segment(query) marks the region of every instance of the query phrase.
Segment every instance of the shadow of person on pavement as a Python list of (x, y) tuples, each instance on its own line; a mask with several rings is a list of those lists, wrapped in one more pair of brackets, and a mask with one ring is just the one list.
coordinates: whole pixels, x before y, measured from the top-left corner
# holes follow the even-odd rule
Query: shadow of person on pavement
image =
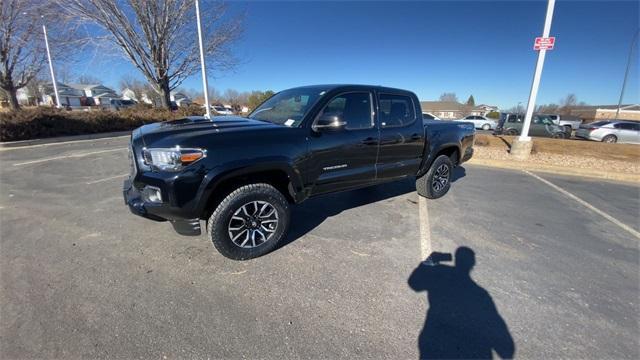
[(455, 253), (455, 266), (449, 266), (440, 264), (452, 260), (451, 254), (434, 252), (414, 270), (408, 281), (409, 286), (416, 292), (427, 291), (429, 306), (426, 316), (424, 327), (418, 338), (418, 342), (421, 359), (492, 359), (492, 349), (502, 358), (513, 358), (515, 351), (515, 344), (505, 322), (500, 315), (489, 293), (471, 279), (470, 273), (475, 264), (475, 253), (469, 247), (459, 247)]

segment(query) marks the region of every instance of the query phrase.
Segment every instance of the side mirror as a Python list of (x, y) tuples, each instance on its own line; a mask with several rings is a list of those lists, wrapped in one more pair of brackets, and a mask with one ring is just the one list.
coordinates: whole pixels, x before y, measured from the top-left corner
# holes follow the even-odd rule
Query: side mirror
[(346, 126), (346, 122), (342, 120), (341, 116), (328, 114), (323, 114), (316, 120), (312, 127), (313, 130), (317, 132), (330, 131), (335, 131), (342, 130)]

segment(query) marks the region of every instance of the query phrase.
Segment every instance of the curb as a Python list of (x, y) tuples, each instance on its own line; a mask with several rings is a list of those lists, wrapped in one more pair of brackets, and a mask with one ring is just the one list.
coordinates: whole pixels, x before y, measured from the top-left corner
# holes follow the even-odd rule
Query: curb
[(505, 169), (537, 171), (542, 172), (563, 175), (587, 177), (598, 179), (612, 180), (636, 184), (640, 183), (640, 174), (611, 172), (604, 172), (590, 169), (572, 168), (567, 168), (558, 166), (534, 164), (527, 162), (508, 161), (502, 160), (484, 159), (472, 158), (466, 163), (473, 165), (501, 168)]
[(71, 142), (87, 140), (93, 140), (126, 136), (131, 135), (131, 130), (125, 131), (102, 133), (96, 133), (92, 134), (57, 137), (37, 139), (26, 140), (7, 142), (0, 142), (0, 150), (18, 148), (35, 145), (44, 145), (67, 142)]

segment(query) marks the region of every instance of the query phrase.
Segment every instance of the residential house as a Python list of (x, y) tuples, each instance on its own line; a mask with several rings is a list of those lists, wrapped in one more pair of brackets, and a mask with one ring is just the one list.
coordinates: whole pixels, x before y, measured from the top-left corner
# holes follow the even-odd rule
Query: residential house
[[(65, 84), (57, 82), (57, 88), (62, 106), (80, 107), (81, 106), (107, 105), (111, 103), (111, 100), (121, 99), (121, 97), (113, 90), (103, 85), (97, 84)], [(55, 105), (55, 98), (53, 85), (50, 83), (44, 85), (42, 89), (43, 95), (42, 103), (46, 105)]]
[(484, 104), (483, 104), (476, 106), (470, 111), (469, 115), (484, 116), (491, 112), (496, 112), (500, 109), (496, 106), (492, 106)]
[(121, 99), (121, 96), (119, 95), (112, 89), (100, 84), (69, 84), (68, 86), (74, 89), (81, 91), (87, 99), (93, 99), (88, 101), (86, 105), (107, 105), (111, 103), (111, 100), (116, 100)]
[[(83, 91), (74, 88), (62, 83), (58, 82), (56, 84), (59, 98), (60, 96), (60, 102), (62, 106), (87, 106), (87, 98)], [(56, 105), (54, 88), (52, 82), (47, 84), (43, 85), (42, 90), (43, 95), (42, 102), (45, 105)]]
[[(592, 106), (576, 106), (571, 109), (571, 115), (580, 117), (588, 121), (595, 120), (600, 120), (615, 119), (616, 113), (618, 109), (618, 105), (596, 105)], [(640, 104), (629, 104), (625, 105), (621, 105), (618, 117), (619, 119), (640, 121)]]
[(153, 104), (153, 102), (147, 93), (142, 93), (140, 97), (140, 99), (138, 99), (134, 91), (128, 88), (125, 88), (122, 92), (122, 99), (125, 100), (133, 100), (139, 103), (152, 104)]
[(467, 106), (463, 104), (457, 102), (449, 101), (421, 101), (420, 103), (423, 112), (427, 112), (432, 114), (444, 120), (448, 120), (459, 119), (467, 115), (469, 111)]

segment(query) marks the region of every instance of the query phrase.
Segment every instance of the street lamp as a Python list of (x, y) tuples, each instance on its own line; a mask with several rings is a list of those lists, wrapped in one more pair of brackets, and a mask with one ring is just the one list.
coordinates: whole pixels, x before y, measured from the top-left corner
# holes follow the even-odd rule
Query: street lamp
[(618, 120), (620, 110), (622, 102), (628, 76), (630, 65), (632, 58), (633, 48), (635, 43), (637, 42), (638, 36), (640, 33), (640, 28), (638, 29), (637, 29), (636, 33), (631, 43), (626, 67), (625, 74), (623, 82), (619, 99), (618, 106), (616, 111), (615, 120)]
[(202, 34), (199, 4), (199, 0), (195, 0), (196, 15), (197, 23), (198, 41), (199, 45), (201, 68), (202, 73), (203, 89), (206, 110), (205, 117), (211, 120), (210, 108), (208, 94), (208, 84), (206, 72), (205, 60), (204, 55)]
[[(43, 21), (42, 27), (45, 41), (46, 49), (51, 77), (52, 79), (54, 92), (56, 100), (56, 107), (58, 108), (62, 108), (61, 104), (56, 82), (55, 75), (52, 62), (49, 45), (47, 33), (46, 28), (46, 26)], [(45, 17), (41, 16), (41, 20)]]
[[(528, 158), (532, 148), (531, 138), (528, 135), (535, 105), (537, 95), (546, 52), (546, 47), (541, 47), (539, 51), (530, 93), (527, 106), (523, 125), (521, 133), (517, 141), (514, 141), (511, 148), (511, 155), (518, 159), (524, 159)], [(555, 3), (555, 0), (548, 0), (548, 2), (542, 38), (549, 38), (550, 31)]]

